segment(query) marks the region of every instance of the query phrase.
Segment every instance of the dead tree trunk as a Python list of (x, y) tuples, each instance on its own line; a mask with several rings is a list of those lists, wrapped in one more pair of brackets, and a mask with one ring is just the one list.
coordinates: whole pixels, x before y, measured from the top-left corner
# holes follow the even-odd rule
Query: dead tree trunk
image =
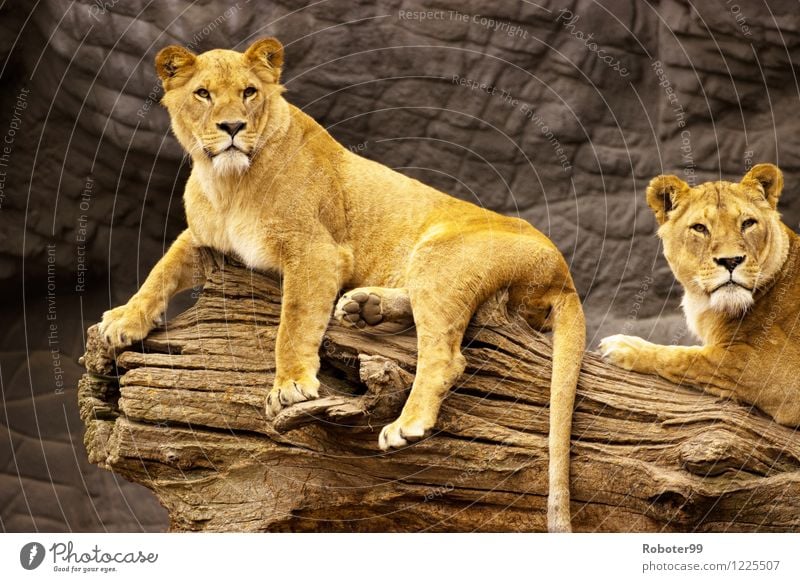
[[(434, 435), (403, 450), (383, 453), (377, 447), (378, 430), (398, 414), (414, 376), (416, 346), (413, 330), (385, 329), (372, 332), (344, 329), (332, 321), (322, 348), (324, 397), (288, 408), (272, 423), (265, 421), (263, 408), (274, 370), (273, 350), (280, 309), (280, 290), (274, 278), (240, 267), (209, 251), (203, 257), (207, 283), (197, 304), (153, 333), (142, 344), (110, 358), (91, 328), (78, 399), (86, 428), (85, 443), (91, 461), (153, 490), (170, 514), (173, 530), (266, 531), (544, 531), (546, 514), (548, 405), (551, 348), (547, 340), (519, 321), (497, 319), (470, 327), (463, 345), (468, 368), (444, 405)], [(571, 487), (573, 526), (577, 531), (800, 531), (800, 435), (744, 408), (655, 378), (616, 370), (589, 353), (584, 360), (574, 420)]]

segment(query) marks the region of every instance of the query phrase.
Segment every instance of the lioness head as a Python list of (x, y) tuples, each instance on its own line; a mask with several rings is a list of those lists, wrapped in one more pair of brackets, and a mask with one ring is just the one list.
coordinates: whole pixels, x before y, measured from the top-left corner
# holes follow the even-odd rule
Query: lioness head
[(658, 233), (663, 242), (665, 256), (673, 272), (686, 291), (685, 308), (687, 299), (693, 302), (695, 308), (710, 309), (733, 317), (742, 315), (752, 304), (754, 292), (768, 283), (784, 263), (788, 250), (788, 239), (782, 228), (779, 214), (776, 209), (783, 185), (782, 172), (773, 164), (758, 164), (751, 169), (739, 183), (725, 182), (708, 182), (693, 188), (674, 175), (661, 175), (651, 181), (646, 191), (647, 201), (660, 225)]
[(265, 131), (271, 110), (284, 88), (279, 83), (284, 50), (280, 42), (273, 38), (258, 40), (243, 53), (229, 50), (213, 50), (197, 55), (180, 46), (169, 46), (161, 50), (156, 57), (156, 69), (164, 88), (162, 103), (169, 110), (174, 134), (195, 161), (209, 160), (216, 174), (236, 174), (246, 171), (268, 132)]

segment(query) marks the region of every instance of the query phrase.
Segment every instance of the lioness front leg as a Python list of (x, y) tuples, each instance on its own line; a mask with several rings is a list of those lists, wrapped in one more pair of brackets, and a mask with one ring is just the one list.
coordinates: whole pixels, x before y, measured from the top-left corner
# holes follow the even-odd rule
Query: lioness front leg
[(600, 350), (605, 359), (621, 367), (638, 372), (656, 374), (673, 382), (699, 388), (710, 394), (729, 398), (758, 407), (771, 416), (779, 423), (789, 426), (800, 426), (800, 404), (791, 395), (795, 385), (794, 373), (776, 373), (773, 362), (764, 363), (757, 352), (748, 344), (732, 344), (725, 347), (712, 345), (687, 347), (656, 345), (636, 337), (618, 335), (608, 337), (601, 341)]
[(270, 420), (283, 408), (294, 403), (317, 398), (320, 384), (317, 375), (320, 366), (319, 349), (331, 315), (331, 310), (343, 280), (349, 279), (347, 254), (331, 243), (311, 246), (288, 261), (283, 268), (282, 307), (275, 348), (276, 371), (274, 384), (267, 397), (266, 414)]
[(638, 337), (618, 334), (604, 338), (600, 343), (599, 349), (604, 359), (621, 368), (646, 374), (654, 374), (679, 384), (696, 386), (714, 395), (728, 397), (737, 394), (741, 398), (747, 400), (748, 396), (744, 385), (738, 383), (732, 368), (741, 369), (739, 362), (731, 368), (736, 356), (718, 346), (667, 346), (654, 344)]
[(111, 347), (122, 347), (142, 339), (158, 324), (160, 316), (164, 312), (171, 297), (180, 291), (200, 282), (203, 271), (198, 264), (199, 258), (198, 249), (189, 230), (185, 230), (173, 243), (167, 252), (154, 267), (139, 290), (126, 304), (104, 312), (99, 328), (101, 336)]

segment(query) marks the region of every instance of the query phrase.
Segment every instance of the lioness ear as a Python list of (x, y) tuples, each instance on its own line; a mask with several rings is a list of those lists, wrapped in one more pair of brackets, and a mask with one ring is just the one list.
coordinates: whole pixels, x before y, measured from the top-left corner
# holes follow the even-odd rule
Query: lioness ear
[(754, 166), (744, 177), (741, 182), (743, 184), (753, 185), (762, 189), (764, 197), (773, 209), (776, 208), (781, 194), (784, 182), (781, 170), (775, 165), (768, 163), (762, 163)]
[(249, 47), (245, 53), (245, 57), (254, 65), (264, 67), (272, 78), (272, 82), (277, 83), (279, 80), (284, 57), (284, 52), (283, 45), (275, 38), (270, 37), (258, 40)]
[(176, 77), (184, 76), (191, 71), (196, 59), (195, 55), (184, 47), (172, 45), (164, 48), (156, 55), (155, 62), (156, 70), (159, 77), (167, 89), (166, 83)]
[(668, 218), (668, 214), (676, 204), (681, 194), (689, 189), (689, 185), (678, 177), (673, 175), (661, 175), (652, 179), (647, 187), (646, 194), (647, 203), (653, 211), (659, 224), (664, 224)]

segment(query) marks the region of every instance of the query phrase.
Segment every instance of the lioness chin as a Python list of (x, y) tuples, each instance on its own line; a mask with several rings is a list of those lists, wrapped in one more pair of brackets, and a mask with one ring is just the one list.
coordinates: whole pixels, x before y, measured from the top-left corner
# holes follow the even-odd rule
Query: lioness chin
[(637, 337), (616, 335), (601, 340), (600, 351), (607, 360), (626, 369), (658, 375), (675, 382), (696, 386), (716, 395), (728, 396), (756, 406), (784, 425), (800, 426), (800, 393), (797, 376), (800, 369), (800, 237), (782, 222), (776, 208), (783, 186), (783, 173), (773, 164), (757, 164), (738, 182), (709, 182), (693, 188), (675, 176), (658, 176), (651, 181), (646, 193), (648, 203), (656, 215), (665, 256), (675, 276), (684, 288), (683, 307), (689, 329), (703, 342), (703, 346), (688, 347), (656, 345)]
[(572, 409), (585, 340), (584, 315), (565, 260), (551, 241), (523, 220), (501, 216), (449, 196), (375, 162), (360, 157), (337, 143), (324, 128), (284, 99), (280, 78), (284, 49), (276, 39), (262, 39), (243, 53), (216, 49), (199, 55), (177, 46), (166, 47), (156, 56), (156, 68), (165, 88), (162, 103), (169, 111), (175, 136), (194, 162), (184, 197), (188, 225), (127, 304), (104, 313), (100, 332), (113, 347), (145, 338), (175, 292), (192, 285), (193, 264), (202, 245), (237, 255), (248, 267), (283, 273), (283, 303), (275, 350), (276, 375), (266, 403), (266, 417), (273, 418), (283, 407), (318, 396), (319, 347), (341, 289), (350, 290), (339, 299), (334, 315), (342, 324), (362, 327), (388, 320), (413, 317), (418, 337), (417, 375), (400, 417), (380, 431), (380, 448), (402, 447), (433, 429), (443, 398), (465, 369), (460, 343), (472, 315), (480, 305), (500, 292), (508, 292), (508, 305), (538, 329), (554, 328), (554, 347), (551, 400), (549, 529), (569, 531), (569, 457)]

